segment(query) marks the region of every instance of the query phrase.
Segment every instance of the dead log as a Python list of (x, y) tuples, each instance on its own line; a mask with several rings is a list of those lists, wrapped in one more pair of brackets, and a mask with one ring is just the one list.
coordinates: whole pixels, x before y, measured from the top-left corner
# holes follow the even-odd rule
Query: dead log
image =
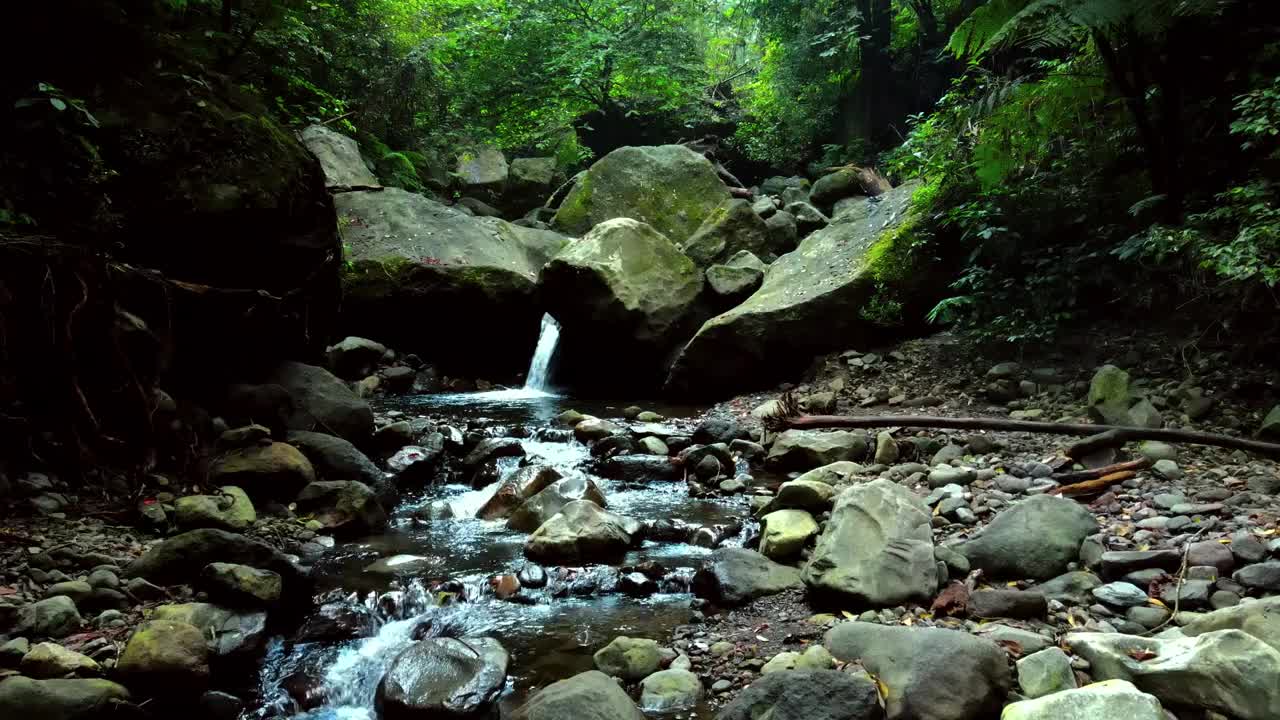
[(1079, 423), (1061, 423), (981, 417), (899, 416), (894, 415), (858, 416), (795, 415), (788, 412), (795, 402), (788, 403), (784, 400), (780, 402), (785, 414), (768, 417), (765, 422), (770, 430), (851, 428), (864, 429), (891, 427), (1006, 431), (1091, 437), (1103, 433), (1115, 433), (1109, 440), (1126, 442), (1144, 440), (1154, 440), (1172, 443), (1205, 445), (1245, 451), (1280, 458), (1280, 444), (1213, 433), (1189, 430), (1137, 428)]
[(1136, 476), (1136, 472), (1130, 470), (1117, 472), (1095, 479), (1051, 489), (1047, 494), (1076, 498), (1100, 495), (1111, 486), (1132, 478)]
[(1144, 469), (1151, 464), (1149, 460), (1145, 458), (1118, 463), (1102, 467), (1080, 471), (1058, 474), (1052, 477), (1056, 481), (1063, 484), (1068, 484), (1096, 479), (1117, 473)]

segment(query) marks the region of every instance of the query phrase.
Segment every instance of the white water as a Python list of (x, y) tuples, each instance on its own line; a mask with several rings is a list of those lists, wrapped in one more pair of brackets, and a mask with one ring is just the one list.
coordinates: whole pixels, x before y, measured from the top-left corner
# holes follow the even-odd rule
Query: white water
[(548, 385), (551, 364), (559, 339), (560, 327), (557, 321), (549, 314), (544, 314), (541, 325), (540, 335), (526, 377), (525, 390), (544, 392), (550, 391)]

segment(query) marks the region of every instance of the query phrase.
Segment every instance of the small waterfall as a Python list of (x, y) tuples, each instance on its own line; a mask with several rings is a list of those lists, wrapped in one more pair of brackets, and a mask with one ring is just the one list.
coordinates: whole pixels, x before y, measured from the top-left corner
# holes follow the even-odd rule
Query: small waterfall
[(540, 335), (526, 377), (525, 389), (543, 392), (547, 392), (551, 364), (559, 339), (560, 327), (557, 321), (549, 314), (544, 314), (541, 325)]

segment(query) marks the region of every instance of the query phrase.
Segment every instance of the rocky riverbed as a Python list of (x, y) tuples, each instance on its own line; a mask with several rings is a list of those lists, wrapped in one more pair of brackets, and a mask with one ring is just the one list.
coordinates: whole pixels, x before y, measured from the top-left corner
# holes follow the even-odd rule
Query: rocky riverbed
[[(985, 718), (1274, 718), (1280, 716), (1280, 476), (1275, 461), (1235, 451), (1145, 441), (1070, 461), (1063, 453), (1072, 438), (1018, 433), (917, 430), (768, 432), (761, 420), (777, 403), (777, 391), (740, 397), (712, 408), (580, 401), (530, 391), (413, 395), (423, 372), (377, 345), (351, 338), (329, 354), (329, 368), (285, 367), (276, 378), (306, 412), (349, 441), (296, 419), (227, 429), (205, 483), (155, 483), (135, 505), (94, 497), (40, 472), (9, 479), (11, 513), (0, 531), (0, 715), (77, 718), (124, 712), (143, 718), (195, 712), (202, 717), (572, 717), (827, 718), (963, 720)], [(1148, 337), (1101, 336), (1016, 362), (986, 356), (973, 341), (940, 336), (877, 349), (853, 349), (825, 357), (787, 389), (810, 413), (918, 413), (1159, 425), (1251, 435), (1265, 422), (1255, 398), (1270, 370), (1165, 348)], [(1142, 461), (1086, 495), (1061, 489), (1074, 472), (1131, 459)]]

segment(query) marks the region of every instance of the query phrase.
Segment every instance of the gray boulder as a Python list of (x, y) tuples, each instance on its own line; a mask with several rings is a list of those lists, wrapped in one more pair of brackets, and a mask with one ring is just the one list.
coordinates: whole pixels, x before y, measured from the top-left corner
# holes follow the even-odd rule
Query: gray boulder
[(889, 626), (860, 622), (842, 623), (827, 633), (824, 644), (834, 657), (845, 661), (861, 660), (863, 667), (878, 677), (889, 692), (884, 700), (887, 720), (973, 720), (995, 716), (1000, 710), (1011, 684), (1006, 653), (996, 644), (961, 631), (932, 628)]
[(744, 250), (738, 253), (724, 263), (710, 266), (705, 273), (708, 284), (712, 291), (727, 302), (739, 302), (747, 297), (757, 289), (763, 281), (767, 266), (753, 254)]
[(552, 194), (558, 175), (555, 157), (537, 157), (535, 158), (518, 158), (511, 161), (505, 198), (502, 203), (514, 213), (521, 214), (542, 204)]
[(316, 481), (303, 488), (296, 500), (298, 510), (318, 521), (323, 528), (343, 536), (366, 535), (380, 531), (386, 527), (388, 518), (374, 491), (363, 483), (353, 480)]
[(571, 502), (582, 500), (589, 501), (602, 508), (607, 507), (607, 501), (600, 489), (592, 480), (584, 476), (573, 476), (555, 482), (536, 493), (512, 512), (506, 525), (511, 529), (523, 532), (533, 532), (557, 515)]
[(991, 577), (1048, 579), (1065, 572), (1068, 564), (1078, 560), (1081, 543), (1088, 536), (1097, 532), (1097, 522), (1088, 510), (1075, 501), (1053, 496), (1041, 495), (1025, 500), (999, 513), (979, 535), (955, 548), (969, 560), (973, 568), (982, 569)]
[(212, 657), (238, 657), (251, 656), (260, 649), (266, 636), (266, 626), (267, 612), (260, 610), (235, 610), (207, 603), (188, 603), (158, 606), (150, 618), (159, 621), (168, 621), (195, 627), (203, 638)]
[(1229, 629), (1241, 630), (1280, 651), (1280, 595), (1198, 615), (1177, 629), (1184, 636), (1193, 637), (1210, 632)]
[(812, 591), (845, 597), (870, 606), (891, 606), (914, 600), (927, 602), (937, 590), (937, 573), (933, 547), (930, 513), (922, 501), (906, 488), (886, 479), (880, 479), (847, 489), (838, 496), (832, 514), (803, 572), (804, 582)]
[(197, 627), (184, 622), (152, 619), (139, 626), (128, 639), (115, 670), (129, 685), (158, 694), (169, 695), (204, 689), (208, 685), (210, 676), (209, 649), (205, 638)]
[(301, 489), (316, 479), (314, 468), (304, 454), (290, 444), (273, 442), (234, 449), (218, 455), (210, 465), (207, 474), (209, 482), (216, 485), (240, 487), (253, 498), (286, 501), (293, 497)]
[(1167, 704), (1206, 708), (1244, 720), (1262, 720), (1280, 717), (1280, 652), (1247, 633), (1237, 630), (1220, 630), (1205, 633), (1193, 638), (1163, 640), (1111, 633), (1072, 633), (1065, 640), (1076, 654), (1089, 661), (1094, 678), (1125, 680)]
[(1096, 423), (1126, 426), (1136, 424), (1129, 411), (1135, 399), (1130, 388), (1130, 375), (1121, 369), (1112, 365), (1104, 365), (1096, 371), (1091, 381), (1087, 401), (1088, 412)]
[(376, 489), (383, 484), (383, 474), (371, 459), (349, 442), (339, 437), (324, 433), (294, 430), (289, 432), (286, 439), (288, 443), (299, 449), (309, 459), (321, 480), (356, 480)]
[(280, 385), (288, 391), (293, 401), (293, 411), (288, 421), (291, 430), (313, 430), (327, 432), (356, 443), (364, 441), (373, 433), (373, 417), (371, 408), (340, 380), (323, 368), (296, 362), (283, 362), (271, 373), (268, 382)]
[(567, 504), (554, 516), (532, 533), (525, 543), (526, 556), (537, 561), (547, 563), (580, 563), (586, 561), (616, 559), (629, 549), (641, 526), (635, 520), (608, 512), (589, 500), (577, 500)]
[(744, 548), (722, 548), (715, 551), (703, 567), (694, 575), (693, 588), (696, 595), (710, 600), (718, 605), (730, 607), (743, 604), (759, 597), (775, 594), (791, 589), (802, 587), (800, 572), (794, 568), (774, 562), (758, 552)]
[(1112, 680), (1092, 684), (1084, 688), (1067, 690), (1036, 699), (1015, 702), (1006, 707), (1001, 716), (1001, 720), (1165, 720), (1166, 716), (1157, 697), (1141, 692), (1130, 683), (1120, 680)]
[(769, 252), (768, 229), (764, 220), (754, 211), (748, 201), (741, 199), (730, 199), (721, 204), (708, 215), (696, 232), (680, 246), (681, 250), (700, 267), (708, 267), (714, 264), (724, 262), (740, 252), (746, 252), (757, 255)]
[(75, 603), (70, 597), (59, 595), (25, 605), (18, 609), (16, 619), (15, 634), (36, 637), (62, 638), (79, 631), (82, 620)]
[(844, 431), (830, 431), (787, 430), (774, 439), (765, 463), (775, 470), (808, 470), (842, 461), (851, 461), (865, 457), (869, 448), (869, 440), (866, 434)]
[(358, 145), (355, 140), (324, 126), (312, 125), (300, 132), (299, 136), (304, 146), (318, 159), (324, 175), (326, 188), (334, 192), (340, 192), (356, 189), (380, 188), (379, 182), (365, 164), (361, 156)]
[(770, 252), (774, 255), (782, 255), (796, 249), (800, 239), (798, 225), (795, 216), (788, 212), (779, 210), (765, 220)]
[(302, 571), (280, 552), (263, 543), (238, 534), (208, 528), (191, 531), (170, 537), (155, 544), (125, 569), (123, 578), (142, 578), (162, 584), (176, 584), (194, 581), (206, 565), (213, 562), (231, 562), (275, 571), (283, 577), (287, 585), (291, 582), (300, 582), (304, 577)]
[(512, 713), (511, 720), (644, 720), (644, 716), (624, 690), (609, 676), (597, 671), (588, 671), (564, 680), (553, 683), (539, 690), (523, 705)]
[(881, 720), (884, 716), (876, 685), (870, 678), (832, 670), (785, 670), (764, 675), (744, 690), (716, 716), (716, 720), (852, 720)]
[(415, 643), (398, 655), (378, 686), (376, 700), (382, 716), (388, 720), (438, 718), (442, 720), (478, 717), (491, 708), (505, 685), (509, 660), (508, 653), (497, 640), (487, 637), (459, 639), (442, 637), (423, 640)]
[(206, 566), (202, 573), (202, 583), (211, 598), (238, 607), (261, 608), (270, 608), (277, 605), (283, 592), (283, 581), (278, 573), (237, 564), (215, 562)]
[(509, 175), (509, 166), (505, 157), (497, 147), (483, 146), (461, 152), (457, 159), (457, 167), (455, 172), (460, 188), (464, 194), (492, 198), (501, 196), (505, 190)]
[(103, 679), (61, 679), (37, 680), (20, 676), (12, 676), (0, 682), (0, 717), (33, 720), (96, 720), (100, 718), (116, 716), (117, 706), (130, 700), (130, 693), (124, 686)]
[[(495, 520), (507, 517), (527, 500), (538, 494), (563, 477), (556, 468), (546, 465), (528, 465), (520, 468), (503, 481), (494, 494), (477, 512), (477, 517), (484, 520)], [(555, 513), (553, 511), (534, 526), (539, 525)], [(597, 504), (604, 506), (603, 496)], [(557, 513), (563, 502), (556, 509)]]

